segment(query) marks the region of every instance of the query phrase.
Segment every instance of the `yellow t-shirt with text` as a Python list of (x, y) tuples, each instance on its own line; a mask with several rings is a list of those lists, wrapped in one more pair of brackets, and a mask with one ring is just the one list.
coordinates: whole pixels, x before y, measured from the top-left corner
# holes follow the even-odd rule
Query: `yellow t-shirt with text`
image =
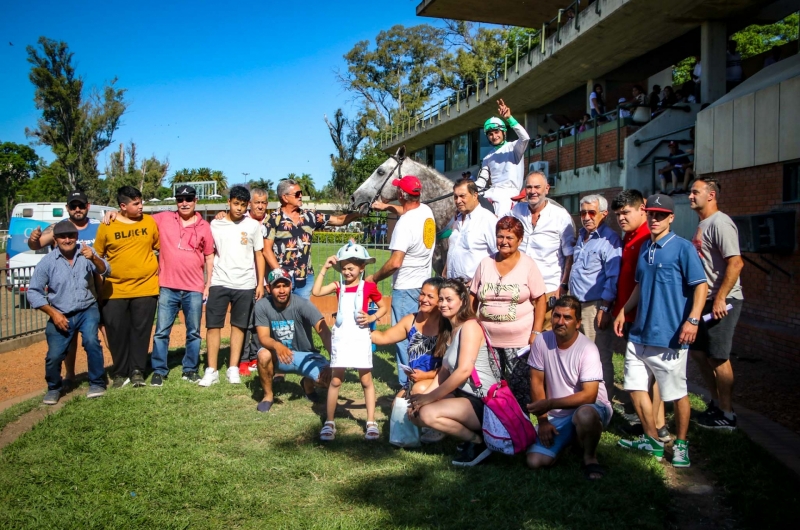
[(159, 295), (158, 261), (153, 251), (159, 249), (159, 235), (156, 223), (150, 215), (144, 215), (139, 222), (128, 224), (116, 220), (107, 225), (101, 224), (97, 232), (94, 248), (98, 255), (106, 257), (111, 269), (109, 277), (105, 280), (102, 291), (102, 299), (134, 298)]

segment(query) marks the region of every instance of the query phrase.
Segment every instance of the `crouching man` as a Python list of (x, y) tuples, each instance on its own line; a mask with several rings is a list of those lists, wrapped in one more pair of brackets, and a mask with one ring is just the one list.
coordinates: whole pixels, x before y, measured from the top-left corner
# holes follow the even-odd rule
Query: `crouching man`
[(534, 469), (552, 466), (556, 461), (558, 454), (575, 439), (583, 450), (584, 460), (583, 470), (587, 479), (594, 480), (603, 478), (604, 471), (598, 462), (596, 452), (602, 431), (608, 426), (612, 415), (612, 410), (603, 380), (603, 369), (597, 346), (578, 330), (581, 324), (581, 303), (575, 296), (565, 295), (557, 301), (552, 313), (552, 330), (539, 335), (533, 342), (528, 362), (531, 367), (531, 391), (533, 402), (527, 406), (528, 411), (538, 417), (538, 441), (528, 449), (527, 465)]
[(89, 382), (88, 398), (100, 397), (105, 393), (106, 385), (103, 352), (98, 337), (100, 315), (94, 289), (94, 273), (107, 277), (110, 270), (107, 262), (98, 256), (90, 246), (77, 244), (78, 230), (70, 220), (64, 220), (55, 225), (52, 232), (57, 247), (44, 257), (37, 266), (31, 279), (27, 295), (31, 307), (41, 310), (50, 317), (45, 331), (48, 348), (45, 363), (45, 376), (49, 389), (42, 402), (52, 406), (58, 403), (63, 387), (61, 368), (71, 342), (77, 331), (81, 333), (84, 348), (87, 353)]
[(256, 302), (254, 320), (259, 341), (263, 347), (258, 351), (257, 361), (258, 373), (264, 395), (256, 410), (268, 413), (274, 401), (273, 386), (273, 376), (276, 371), (302, 375), (301, 385), (306, 396), (312, 403), (320, 402), (315, 390), (315, 386), (328, 387), (331, 377), (330, 363), (314, 348), (311, 330), (313, 327), (320, 337), (327, 351), (331, 352), (331, 332), (322, 315), (312, 303), (302, 297), (292, 295), (292, 277), (282, 269), (273, 269), (267, 277), (271, 295), (260, 299)]

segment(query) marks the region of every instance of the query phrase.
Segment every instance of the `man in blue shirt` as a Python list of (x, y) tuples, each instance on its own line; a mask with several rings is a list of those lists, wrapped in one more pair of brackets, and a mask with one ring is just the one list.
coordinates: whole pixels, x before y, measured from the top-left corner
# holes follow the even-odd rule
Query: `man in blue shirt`
[(599, 195), (588, 195), (580, 200), (580, 216), (582, 225), (574, 248), (573, 261), (569, 283), (570, 293), (581, 301), (581, 330), (597, 347), (599, 351), (603, 370), (603, 378), (609, 397), (613, 396), (614, 385), (613, 352), (614, 335), (611, 326), (612, 321), (611, 308), (616, 298), (618, 279), (621, 261), (621, 238), (604, 222), (608, 214), (608, 204), (606, 199)]
[(624, 388), (631, 393), (631, 398), (645, 433), (635, 440), (620, 440), (618, 444), (624, 448), (643, 450), (662, 460), (665, 445), (658, 439), (651, 398), (648, 393), (650, 375), (654, 376), (661, 392), (662, 401), (674, 401), (676, 432), (672, 463), (674, 467), (690, 467), (687, 438), (690, 410), (686, 381), (688, 348), (695, 340), (708, 289), (705, 273), (697, 252), (692, 244), (669, 230), (674, 218), (674, 204), (671, 198), (661, 193), (647, 198), (646, 209), (651, 238), (643, 246), (636, 269), (636, 287), (614, 322), (616, 335), (622, 336), (626, 313), (638, 307), (636, 318), (630, 331), (626, 354)]
[(54, 225), (53, 234), (57, 248), (45, 256), (35, 269), (29, 285), (28, 298), (31, 307), (41, 310), (50, 317), (45, 332), (48, 345), (45, 368), (48, 391), (42, 403), (53, 405), (57, 403), (62, 391), (61, 366), (73, 337), (79, 331), (83, 339), (83, 346), (87, 353), (90, 388), (87, 394), (88, 399), (104, 395), (106, 385), (103, 352), (98, 339), (99, 311), (94, 290), (94, 274), (108, 275), (110, 269), (107, 262), (98, 256), (89, 245), (77, 245), (78, 230), (70, 220), (64, 220)]

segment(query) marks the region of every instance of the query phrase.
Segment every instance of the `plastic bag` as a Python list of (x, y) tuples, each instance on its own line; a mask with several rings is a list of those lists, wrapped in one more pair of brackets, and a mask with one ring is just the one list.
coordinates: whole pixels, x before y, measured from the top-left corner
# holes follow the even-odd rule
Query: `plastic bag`
[(408, 416), (408, 408), (409, 404), (407, 399), (399, 397), (395, 399), (390, 420), (390, 443), (399, 447), (420, 447), (420, 435), (419, 428), (411, 422)]

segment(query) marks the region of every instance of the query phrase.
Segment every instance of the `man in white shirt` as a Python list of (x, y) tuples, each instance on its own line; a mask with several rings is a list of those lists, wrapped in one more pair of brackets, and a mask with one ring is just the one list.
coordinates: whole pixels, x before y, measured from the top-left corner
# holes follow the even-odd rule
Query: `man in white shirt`
[[(431, 276), (431, 269), (436, 233), (436, 227), (432, 210), (420, 201), (422, 186), (418, 178), (407, 174), (400, 179), (394, 179), (391, 184), (399, 188), (397, 198), (404, 211), (398, 220), (392, 232), (389, 248), (392, 252), (388, 261), (376, 272), (365, 280), (377, 283), (393, 274), (392, 304), (392, 325), (397, 324), (403, 317), (416, 311), (422, 283)], [(407, 340), (396, 344), (396, 361), (408, 365)], [(407, 377), (404, 371), (398, 369), (398, 379), (401, 386), (405, 386)]]
[(545, 282), (548, 304), (548, 311), (545, 321), (544, 330), (551, 329), (551, 313), (554, 302), (566, 293), (572, 264), (572, 258), (575, 241), (575, 230), (572, 219), (567, 210), (557, 203), (548, 199), (549, 185), (544, 174), (535, 170), (528, 175), (525, 188), (527, 201), (516, 204), (509, 214), (522, 221), (525, 232), (524, 237), (520, 248), (536, 262)]
[(454, 185), (454, 200), (458, 211), (451, 224), (451, 234), (448, 240), (447, 260), (443, 276), (447, 278), (464, 278), (471, 280), (481, 260), (497, 251), (495, 228), (497, 217), (491, 212), (480, 205), (477, 185), (470, 179), (462, 179)]

